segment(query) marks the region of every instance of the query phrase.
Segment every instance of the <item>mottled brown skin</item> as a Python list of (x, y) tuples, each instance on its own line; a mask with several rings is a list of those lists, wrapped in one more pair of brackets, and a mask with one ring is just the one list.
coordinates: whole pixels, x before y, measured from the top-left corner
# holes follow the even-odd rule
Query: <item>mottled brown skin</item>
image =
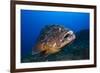
[(37, 44), (36, 47), (39, 52), (44, 52), (44, 54), (52, 54), (60, 51), (62, 48), (63, 47), (68, 44), (72, 42), (74, 39), (75, 41), (75, 34), (73, 33), (74, 32), (66, 28), (58, 26), (55, 26), (53, 27), (47, 31), (44, 32), (48, 32), (43, 36), (42, 35), (43, 39), (40, 39)]

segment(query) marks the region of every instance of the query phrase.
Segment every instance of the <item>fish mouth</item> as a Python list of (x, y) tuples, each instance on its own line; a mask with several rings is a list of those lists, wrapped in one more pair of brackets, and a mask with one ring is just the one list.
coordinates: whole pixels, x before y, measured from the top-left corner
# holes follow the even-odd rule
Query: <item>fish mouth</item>
[(61, 39), (61, 44), (60, 48), (64, 47), (64, 46), (69, 44), (70, 43), (75, 40), (76, 37), (74, 33), (72, 32), (74, 31), (69, 31), (65, 33), (62, 40)]
[(74, 31), (69, 31), (64, 34), (64, 38), (62, 38), (66, 41), (69, 41), (70, 42), (74, 40), (76, 38), (74, 33), (72, 32)]

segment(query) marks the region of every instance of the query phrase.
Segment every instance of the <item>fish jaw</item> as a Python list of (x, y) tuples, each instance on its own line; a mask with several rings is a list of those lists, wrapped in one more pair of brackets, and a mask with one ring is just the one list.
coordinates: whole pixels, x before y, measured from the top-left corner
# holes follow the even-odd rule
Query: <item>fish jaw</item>
[[(60, 47), (58, 48), (61, 48), (68, 44), (76, 39), (76, 37), (74, 33), (72, 32), (74, 31), (70, 31), (66, 33), (63, 38), (63, 40)], [(64, 38), (65, 36), (69, 35), (67, 38)]]

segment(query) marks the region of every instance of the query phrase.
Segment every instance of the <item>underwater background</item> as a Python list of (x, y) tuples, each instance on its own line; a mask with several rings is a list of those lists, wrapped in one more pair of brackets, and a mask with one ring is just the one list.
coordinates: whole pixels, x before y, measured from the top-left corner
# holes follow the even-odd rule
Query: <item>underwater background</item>
[[(82, 60), (89, 59), (89, 28), (90, 24), (89, 22), (90, 18), (88, 17), (90, 17), (89, 13), (77, 12), (62, 12), (58, 11), (60, 12), (52, 11), (44, 11), (28, 10), (23, 10), (22, 8), (21, 13), (21, 47), (20, 45), (21, 49), (21, 61), (22, 63), (31, 62), (35, 62), (52, 61), (60, 61), (67, 60), (65, 61), (70, 60)], [(51, 25), (54, 24), (65, 26), (63, 27), (68, 28), (75, 32), (76, 37), (75, 41), (71, 44), (67, 46), (63, 47), (63, 48), (60, 52), (53, 54), (50, 55), (46, 57), (41, 56), (41, 54), (38, 54), (32, 55), (32, 51), (38, 37), (42, 28), (47, 25)]]

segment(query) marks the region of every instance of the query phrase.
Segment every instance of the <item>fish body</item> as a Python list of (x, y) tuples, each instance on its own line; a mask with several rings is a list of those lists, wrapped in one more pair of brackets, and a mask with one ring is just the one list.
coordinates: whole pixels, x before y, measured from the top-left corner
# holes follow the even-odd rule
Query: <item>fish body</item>
[[(76, 37), (75, 36), (74, 32), (73, 31), (69, 29), (64, 27), (65, 26), (57, 25), (49, 25), (47, 26), (46, 26), (42, 29), (39, 37), (35, 46), (35, 50), (37, 50), (39, 52), (43, 52), (45, 54), (51, 54), (59, 52), (62, 48), (63, 47), (67, 45), (73, 41), (74, 41)], [(33, 50), (34, 52), (34, 47)]]

